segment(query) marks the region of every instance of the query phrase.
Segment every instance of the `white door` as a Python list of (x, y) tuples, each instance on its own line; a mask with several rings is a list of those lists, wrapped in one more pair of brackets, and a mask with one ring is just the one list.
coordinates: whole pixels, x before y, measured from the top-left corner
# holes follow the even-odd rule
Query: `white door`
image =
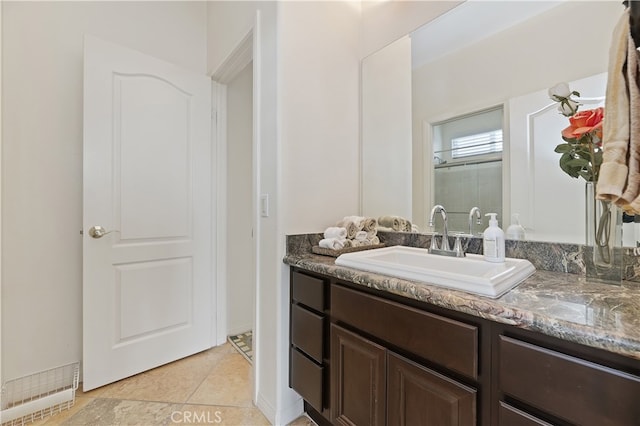
[(212, 155), (210, 135), (211, 87), (210, 80), (149, 56), (91, 37), (85, 37), (84, 74), (83, 271), (83, 378), (85, 391), (192, 354), (210, 347), (213, 327), (212, 278)]

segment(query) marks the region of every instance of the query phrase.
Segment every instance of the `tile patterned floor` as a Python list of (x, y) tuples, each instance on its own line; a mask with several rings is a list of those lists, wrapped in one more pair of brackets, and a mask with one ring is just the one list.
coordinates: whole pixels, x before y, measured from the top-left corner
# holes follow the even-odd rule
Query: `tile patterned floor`
[(242, 354), (243, 354), (248, 361), (252, 363), (253, 354), (252, 331), (247, 331), (247, 332), (234, 335), (228, 337), (229, 342)]
[[(128, 425), (139, 425), (143, 426), (199, 424), (245, 426), (269, 425), (268, 419), (252, 404), (252, 379), (251, 364), (227, 342), (221, 346), (88, 392), (77, 391), (75, 405), (70, 409), (28, 425), (103, 426)], [(304, 416), (293, 422), (290, 426), (311, 426), (316, 424)]]

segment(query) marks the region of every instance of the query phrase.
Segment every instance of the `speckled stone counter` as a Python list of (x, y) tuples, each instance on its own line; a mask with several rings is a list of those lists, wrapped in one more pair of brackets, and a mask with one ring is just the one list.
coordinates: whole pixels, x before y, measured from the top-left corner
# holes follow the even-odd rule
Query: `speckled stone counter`
[[(313, 234), (302, 236), (290, 236), (288, 240), (288, 252), (284, 260), (286, 264), (351, 282), (360, 285), (428, 303), (456, 311), (538, 332), (588, 346), (602, 349), (640, 360), (640, 283), (625, 281), (620, 285), (603, 284), (589, 281), (580, 274), (544, 270), (534, 263), (537, 269), (535, 274), (499, 299), (493, 299), (414, 281), (406, 280), (335, 265), (335, 258), (313, 254), (308, 250), (318, 237)], [(395, 245), (388, 239), (387, 245)]]

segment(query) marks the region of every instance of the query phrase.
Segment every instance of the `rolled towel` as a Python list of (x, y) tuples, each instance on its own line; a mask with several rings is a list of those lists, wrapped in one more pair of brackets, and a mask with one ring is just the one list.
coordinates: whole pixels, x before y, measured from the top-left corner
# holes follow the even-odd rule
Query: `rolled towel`
[(390, 232), (396, 232), (391, 228), (387, 227), (378, 225), (377, 230), (377, 231)]
[(347, 239), (343, 241), (344, 247), (345, 248), (350, 248), (355, 246), (353, 244), (355, 240)]
[(358, 230), (362, 230), (364, 225), (364, 222), (366, 218), (361, 216), (346, 216), (341, 220), (343, 221), (338, 222), (338, 226), (341, 226), (340, 223), (346, 223), (350, 222), (354, 223)]
[(367, 232), (367, 239), (370, 239), (377, 235), (378, 228), (376, 227), (374, 230), (370, 231)]
[(417, 225), (413, 224), (411, 226), (411, 232), (416, 233), (420, 232), (419, 231), (419, 229)]
[(323, 248), (333, 249), (334, 250), (338, 250), (344, 248), (344, 241), (336, 238), (326, 238), (319, 241), (319, 246)]
[(406, 232), (412, 232), (412, 223), (408, 220), (406, 220), (404, 225), (404, 229), (402, 229)]
[(376, 245), (380, 244), (380, 242), (379, 237), (375, 236), (371, 237), (372, 238), (367, 239), (367, 243), (370, 245)]
[(367, 232), (371, 232), (376, 230), (378, 223), (376, 219), (374, 218), (370, 218), (366, 217), (362, 222), (362, 230)]
[(346, 239), (347, 237), (347, 229), (343, 227), (328, 227), (324, 232), (324, 238), (336, 238), (342, 240)]
[(341, 221), (336, 225), (339, 227), (345, 228), (347, 232), (346, 238), (351, 239), (355, 238), (356, 233), (360, 230), (357, 226), (353, 221)]
[(395, 231), (404, 231), (404, 226), (405, 220), (398, 216), (382, 216), (378, 218), (378, 225), (383, 227), (390, 228)]
[(353, 239), (360, 242), (366, 241), (368, 237), (368, 233), (365, 231), (358, 231)]

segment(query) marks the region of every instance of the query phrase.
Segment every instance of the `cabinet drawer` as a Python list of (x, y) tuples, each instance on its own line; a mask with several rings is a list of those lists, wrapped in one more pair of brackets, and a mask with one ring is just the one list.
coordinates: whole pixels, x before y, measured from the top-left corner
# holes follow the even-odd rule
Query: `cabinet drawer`
[(474, 326), (433, 314), (334, 284), (331, 289), (331, 309), (333, 317), (416, 355), (474, 379), (478, 378), (478, 329)]
[(324, 320), (323, 316), (318, 315), (298, 305), (291, 305), (291, 343), (311, 357), (319, 363), (322, 363), (323, 353), (323, 329)]
[(291, 358), (290, 363), (291, 367), (290, 374), (290, 386), (301, 395), (303, 399), (313, 406), (317, 410), (322, 411), (323, 407), (323, 373), (324, 367), (316, 365), (315, 363), (307, 358), (300, 352), (296, 348), (291, 348)]
[(637, 400), (640, 393), (640, 378), (632, 375), (505, 336), (500, 336), (499, 345), (499, 387), (502, 392), (550, 414), (573, 423), (585, 425), (637, 425), (640, 418), (640, 405)]
[(293, 270), (291, 279), (292, 283), (292, 299), (320, 312), (324, 312), (325, 303), (324, 296), (325, 280), (316, 278)]
[(499, 425), (502, 426), (553, 426), (552, 425), (535, 417), (517, 409), (503, 402), (500, 402), (499, 413)]

